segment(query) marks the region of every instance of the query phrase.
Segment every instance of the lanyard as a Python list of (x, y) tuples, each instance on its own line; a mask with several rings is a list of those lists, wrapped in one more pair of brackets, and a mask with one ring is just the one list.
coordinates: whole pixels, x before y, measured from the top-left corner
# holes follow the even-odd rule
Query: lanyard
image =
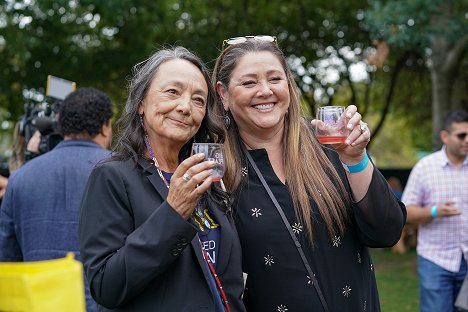
[[(230, 306), (229, 308), (227, 297), (213, 265), (209, 259), (207, 252), (203, 248), (201, 240), (198, 238), (204, 260), (207, 262), (210, 272), (214, 279), (218, 290), (224, 305), (226, 312), (230, 312)], [(159, 165), (157, 161), (153, 151), (150, 145), (147, 135), (145, 135), (144, 140), (146, 146), (148, 151), (154, 162), (159, 175), (168, 189), (169, 189), (169, 184), (162, 174), (161, 170), (159, 169)]]
[(213, 265), (208, 256), (206, 250), (204, 250), (200, 238), (198, 238), (201, 248), (204, 260), (207, 262), (210, 272), (212, 275), (214, 279), (225, 308), (226, 312), (230, 312), (230, 308), (228, 302), (227, 297), (225, 293), (221, 283)]
[(159, 167), (159, 164), (152, 149), (147, 135), (145, 135), (144, 138), (144, 142), (149, 153), (154, 163), (158, 173), (160, 177), (163, 181), (167, 188), (169, 188), (169, 184), (167, 180), (164, 177)]

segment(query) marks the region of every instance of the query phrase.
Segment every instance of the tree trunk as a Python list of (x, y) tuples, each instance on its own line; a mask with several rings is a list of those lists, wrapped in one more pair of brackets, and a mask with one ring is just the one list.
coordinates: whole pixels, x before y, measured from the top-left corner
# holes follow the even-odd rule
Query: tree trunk
[(432, 98), (432, 147), (434, 151), (440, 149), (441, 145), (440, 132), (443, 127), (443, 120), (446, 114), (450, 111), (451, 101), (453, 91), (452, 88), (453, 78), (450, 74), (444, 73), (439, 70), (431, 69)]
[(459, 72), (458, 68), (460, 65), (467, 48), (468, 36), (460, 38), (455, 44), (448, 43), (444, 38), (436, 38), (432, 43), (432, 55), (430, 59), (431, 64), (430, 69), (431, 74), (432, 94), (432, 144), (433, 150), (437, 150), (441, 148), (440, 132), (443, 127), (443, 122), (444, 118), (449, 111), (463, 107), (460, 95), (461, 90), (458, 88), (463, 88), (463, 82), (459, 81)]
[[(407, 60), (409, 51), (407, 52), (396, 60), (395, 66), (392, 69), (391, 76), (388, 93), (385, 99), (385, 105), (380, 117), (380, 119), (373, 131), (372, 135), (372, 139), (376, 137), (382, 128), (389, 112), (390, 108), (397, 84), (398, 78), (400, 73), (404, 66), (406, 60)], [(368, 143), (367, 148), (370, 150), (373, 140)]]

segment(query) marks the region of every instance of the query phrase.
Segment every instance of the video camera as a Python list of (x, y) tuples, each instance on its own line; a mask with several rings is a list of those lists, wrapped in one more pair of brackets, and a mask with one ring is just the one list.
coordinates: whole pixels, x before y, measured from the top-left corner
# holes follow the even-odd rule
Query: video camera
[[(38, 105), (30, 102), (25, 104), (25, 113), (20, 122), (20, 133), (24, 138), (26, 146), (37, 129), (40, 132), (41, 136), (38, 148), (39, 154), (47, 153), (63, 140), (63, 136), (57, 131), (57, 119), (60, 106), (61, 103), (69, 93), (75, 91), (76, 87), (75, 82), (70, 81), (49, 75), (47, 81), (46, 95), (54, 99), (52, 104), (45, 102)], [(37, 155), (25, 152), (26, 159), (30, 159)]]

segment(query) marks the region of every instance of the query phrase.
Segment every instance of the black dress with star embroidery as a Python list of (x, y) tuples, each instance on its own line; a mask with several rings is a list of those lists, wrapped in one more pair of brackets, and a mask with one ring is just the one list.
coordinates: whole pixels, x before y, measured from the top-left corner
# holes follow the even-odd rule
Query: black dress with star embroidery
[[(353, 203), (348, 209), (350, 217), (343, 236), (330, 237), (315, 204), (311, 203), (314, 214), (314, 248), (307, 241), (304, 226), (296, 219), (288, 187), (276, 177), (265, 149), (249, 151), (251, 155), (277, 199), (300, 242), (325, 298), (330, 312), (339, 311), (380, 311), (378, 295), (373, 266), (368, 247), (387, 247), (397, 242), (406, 219), (406, 210), (403, 204), (396, 200), (384, 177), (375, 168), (368, 192), (359, 203)], [(258, 312), (266, 311), (287, 312), (324, 311), (316, 291), (293, 242), (279, 214), (253, 169), (248, 165), (248, 182), (241, 188), (234, 205), (236, 222), (243, 252), (243, 269), (248, 275), (244, 298), (247, 310)], [(348, 190), (349, 184), (336, 152), (326, 151)]]

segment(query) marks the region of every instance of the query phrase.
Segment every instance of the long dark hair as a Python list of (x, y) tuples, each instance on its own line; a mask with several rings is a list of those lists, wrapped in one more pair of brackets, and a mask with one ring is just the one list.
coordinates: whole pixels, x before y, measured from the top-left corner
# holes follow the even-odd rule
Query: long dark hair
[(215, 92), (211, 83), (209, 71), (199, 57), (194, 54), (183, 47), (178, 46), (173, 48), (159, 50), (152, 55), (146, 60), (134, 66), (132, 79), (130, 80), (129, 93), (126, 103), (125, 109), (120, 118), (116, 123), (118, 139), (113, 149), (113, 159), (120, 160), (132, 159), (136, 162), (139, 157), (144, 157), (146, 149), (144, 142), (145, 131), (140, 121), (138, 110), (143, 100), (146, 96), (152, 81), (161, 65), (169, 60), (180, 59), (188, 61), (196, 66), (202, 73), (208, 86), (208, 92), (206, 109), (206, 113), (199, 129), (195, 136), (184, 145), (179, 154), (180, 161), (190, 156), (192, 141), (201, 142), (217, 142), (222, 143), (224, 140), (224, 132), (221, 124), (216, 119), (211, 117), (215, 101)]
[[(346, 207), (349, 202), (349, 195), (337, 172), (323, 150), (320, 144), (312, 133), (308, 124), (302, 116), (298, 89), (283, 53), (275, 43), (258, 40), (249, 40), (245, 42), (228, 46), (217, 59), (212, 79), (214, 87), (219, 80), (226, 90), (228, 89), (232, 73), (243, 56), (249, 53), (266, 51), (278, 58), (287, 76), (288, 86), (290, 97), (290, 105), (284, 121), (283, 146), (283, 158), (286, 176), (296, 215), (305, 226), (310, 241), (313, 245), (313, 229), (314, 219), (311, 200), (315, 202), (331, 237), (344, 233), (345, 224), (348, 217)], [(246, 178), (239, 173), (246, 164), (244, 155), (245, 147), (240, 136), (235, 120), (231, 117), (231, 124), (227, 131), (225, 147), (226, 163), (226, 170), (224, 178), (227, 190), (234, 193), (239, 191)], [(215, 109), (215, 115), (221, 115), (226, 114), (221, 99), (218, 94)]]
[[(180, 59), (188, 61), (200, 69), (208, 88), (206, 112), (199, 129), (192, 139), (187, 142), (181, 149), (179, 153), (179, 162), (191, 155), (192, 142), (210, 142), (223, 143), (225, 137), (223, 127), (217, 118), (212, 117), (215, 100), (215, 92), (211, 83), (210, 74), (207, 68), (199, 57), (183, 47), (177, 46), (177, 47), (159, 50), (153, 54), (146, 60), (135, 65), (133, 69), (133, 75), (129, 87), (129, 93), (124, 111), (116, 124), (118, 138), (113, 148), (113, 155), (110, 160), (116, 160), (123, 161), (131, 159), (136, 164), (139, 158), (144, 158), (151, 162), (153, 161), (146, 156), (146, 147), (144, 143), (145, 131), (141, 122), (138, 110), (142, 102), (147, 95), (150, 85), (162, 63), (175, 59)], [(217, 183), (213, 183), (212, 187), (208, 192), (209, 196), (216, 202), (221, 210), (227, 210), (228, 197), (227, 193), (223, 192)]]

